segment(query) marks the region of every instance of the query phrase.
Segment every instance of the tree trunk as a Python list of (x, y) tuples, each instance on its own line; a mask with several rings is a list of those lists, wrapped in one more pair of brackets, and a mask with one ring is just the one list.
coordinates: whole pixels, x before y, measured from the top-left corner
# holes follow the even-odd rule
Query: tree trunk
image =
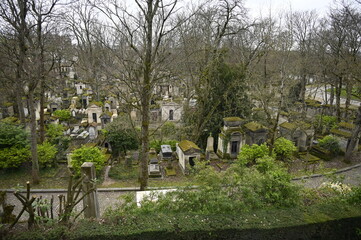
[(146, 24), (145, 54), (144, 60), (143, 81), (143, 92), (141, 98), (141, 108), (142, 120), (141, 127), (142, 125), (141, 136), (141, 141), (142, 143), (140, 161), (140, 189), (141, 191), (145, 190), (148, 184), (148, 162), (149, 154), (148, 156), (149, 146), (149, 115), (151, 96), (151, 86), (152, 64), (152, 59), (153, 37), (153, 10), (153, 1), (149, 0), (147, 3), (147, 12), (145, 16)]
[(346, 80), (346, 94), (345, 111), (345, 118), (348, 122), (349, 118), (348, 120), (349, 115), (348, 117), (348, 112), (350, 105), (352, 94), (352, 82), (351, 84), (349, 78), (347, 82)]
[(358, 109), (356, 120), (354, 123), (355, 124), (355, 128), (353, 132), (350, 140), (347, 146), (344, 160), (347, 164), (348, 163), (350, 162), (350, 158), (355, 147), (357, 143), (359, 135), (360, 135), (361, 127), (361, 104)]
[(334, 89), (334, 85), (332, 84), (331, 83), (330, 90), (330, 103), (329, 103), (332, 107), (334, 103), (335, 92)]
[(32, 168), (32, 176), (33, 184), (37, 184), (40, 182), (39, 169), (38, 159), (37, 148), (37, 142), (36, 121), (35, 107), (34, 100), (34, 93), (32, 89), (30, 92), (29, 90), (29, 102), (30, 122), (30, 126), (31, 134), (30, 138), (31, 146)]
[(19, 118), (22, 125), (25, 126), (25, 117), (23, 101), (21, 93), (21, 91), (19, 90), (14, 92), (16, 92), (16, 97), (17, 105), (19, 113)]
[(302, 78), (300, 82), (301, 83), (300, 88), (299, 101), (303, 103), (304, 103), (305, 100), (306, 88), (307, 79), (305, 73), (304, 75), (303, 73)]
[(40, 124), (39, 128), (40, 136), (40, 143), (43, 143), (45, 140), (45, 131), (44, 114), (45, 96), (44, 97), (45, 92), (44, 79), (41, 79), (40, 86), (40, 114), (39, 112), (40, 118)]
[(338, 122), (342, 121), (341, 120), (341, 109), (340, 102), (341, 98), (342, 82), (342, 77), (338, 77), (336, 81), (336, 90), (335, 88), (336, 96), (336, 114)]

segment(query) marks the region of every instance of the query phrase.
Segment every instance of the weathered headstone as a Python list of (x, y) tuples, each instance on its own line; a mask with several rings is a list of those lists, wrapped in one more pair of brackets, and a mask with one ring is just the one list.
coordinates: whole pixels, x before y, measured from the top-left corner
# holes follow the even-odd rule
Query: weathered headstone
[(83, 194), (88, 194), (84, 197), (83, 202), (83, 206), (86, 207), (84, 211), (84, 217), (87, 218), (99, 218), (99, 205), (97, 197), (96, 186), (93, 180), (95, 180), (96, 177), (94, 163), (90, 162), (84, 162), (81, 167), (81, 173), (86, 176), (85, 177), (83, 181)]

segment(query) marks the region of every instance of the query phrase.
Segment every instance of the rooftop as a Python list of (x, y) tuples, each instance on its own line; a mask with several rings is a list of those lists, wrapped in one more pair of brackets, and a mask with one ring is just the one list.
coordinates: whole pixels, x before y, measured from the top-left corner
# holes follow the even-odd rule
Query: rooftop
[(180, 147), (183, 152), (185, 152), (191, 149), (193, 149), (200, 150), (200, 149), (196, 144), (191, 141), (188, 140), (184, 140), (180, 142), (178, 146)]
[(256, 122), (250, 122), (244, 125), (245, 128), (254, 132), (260, 130), (267, 130), (267, 128), (261, 124), (260, 124)]

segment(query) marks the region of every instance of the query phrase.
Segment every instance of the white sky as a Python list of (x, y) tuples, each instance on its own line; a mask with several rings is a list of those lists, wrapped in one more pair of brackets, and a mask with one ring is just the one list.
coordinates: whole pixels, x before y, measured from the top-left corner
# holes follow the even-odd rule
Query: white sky
[(315, 10), (320, 16), (324, 16), (327, 14), (329, 7), (333, 5), (334, 0), (245, 0), (245, 7), (249, 9), (250, 16), (255, 17), (262, 15), (264, 16), (269, 15), (270, 8), (272, 15), (274, 15), (281, 11), (286, 11), (290, 10), (294, 11)]

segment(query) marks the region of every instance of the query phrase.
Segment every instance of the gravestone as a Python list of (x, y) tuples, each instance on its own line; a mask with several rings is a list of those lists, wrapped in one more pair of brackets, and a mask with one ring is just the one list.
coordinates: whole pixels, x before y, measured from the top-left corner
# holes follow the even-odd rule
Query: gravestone
[[(86, 176), (85, 177), (83, 181), (83, 194), (85, 194), (90, 191), (91, 191), (89, 194), (84, 197), (83, 202), (83, 206), (86, 207), (84, 211), (84, 217), (87, 218), (99, 218), (99, 205), (97, 197), (96, 186), (94, 182), (92, 181), (96, 179), (96, 177), (94, 163), (90, 162), (84, 162), (81, 167), (81, 173)], [(91, 189), (95, 189), (92, 192)]]

